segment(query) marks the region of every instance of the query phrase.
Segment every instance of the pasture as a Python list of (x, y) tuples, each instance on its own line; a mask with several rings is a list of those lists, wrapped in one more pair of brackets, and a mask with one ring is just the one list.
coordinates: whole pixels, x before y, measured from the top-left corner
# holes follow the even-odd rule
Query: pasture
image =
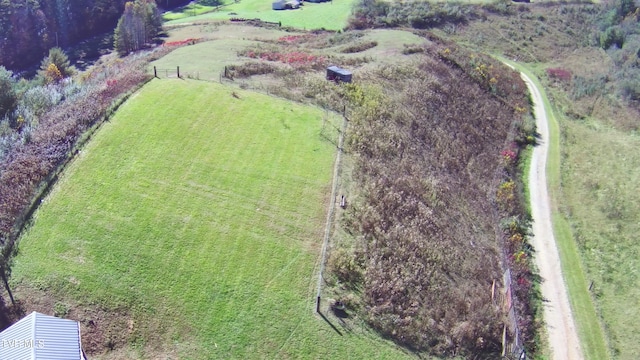
[[(315, 283), (336, 146), (320, 137), (323, 124), (342, 120), (319, 109), (207, 82), (173, 79), (153, 80), (121, 107), (68, 168), (35, 215), (28, 231), (21, 238), (11, 280), (18, 299), (45, 293), (56, 312), (82, 322), (84, 344), (97, 344), (114, 351), (93, 354), (92, 358), (186, 358), (403, 358), (406, 353), (362, 327), (345, 329), (335, 322), (336, 329), (314, 314)], [(103, 319), (94, 315), (101, 311), (107, 314)]]
[[(277, 63), (237, 56), (240, 51), (252, 47), (273, 45), (280, 37), (300, 35), (304, 33), (286, 32), (237, 24), (226, 24), (213, 22), (198, 25), (180, 26), (173, 29), (167, 41), (179, 41), (188, 38), (198, 38), (203, 40), (195, 44), (179, 48), (152, 63), (150, 69), (154, 66), (158, 69), (158, 76), (163, 78), (176, 76), (176, 67), (180, 66), (182, 76), (196, 78), (201, 80), (218, 81), (221, 73), (226, 65), (238, 65), (248, 62), (264, 62), (272, 64)], [(425, 44), (427, 40), (408, 31), (400, 30), (377, 30), (352, 31), (350, 37), (340, 34), (325, 33), (312, 36), (309, 41), (297, 44), (295, 50), (326, 57), (340, 57), (336, 62), (340, 65), (339, 59), (347, 60), (366, 57), (369, 63), (359, 65), (363, 69), (373, 69), (381, 65), (414, 60), (411, 56), (403, 55), (403, 50), (408, 46), (419, 46)], [(376, 47), (355, 53), (342, 53), (341, 50), (348, 46), (363, 42), (377, 42)], [(275, 80), (259, 77), (243, 79), (242, 82), (251, 84), (255, 88), (264, 87)], [(279, 87), (282, 80), (276, 78)], [(280, 51), (293, 51), (289, 48)], [(348, 67), (354, 70), (354, 65)], [(319, 72), (324, 76), (324, 71)]]
[(276, 11), (271, 8), (272, 1), (266, 0), (243, 0), (236, 3), (230, 3), (222, 7), (217, 11), (198, 14), (198, 11), (187, 10), (180, 12), (167, 12), (163, 16), (169, 26), (182, 23), (191, 23), (214, 19), (245, 18), (249, 19), (258, 18), (264, 21), (275, 22), (281, 22), (283, 26), (288, 26), (303, 29), (316, 29), (339, 30), (344, 28), (347, 24), (347, 20), (351, 13), (355, 0), (338, 0), (322, 3), (306, 3), (297, 10), (286, 10)]
[(640, 180), (640, 156), (636, 150), (640, 144), (637, 133), (623, 131), (594, 119), (581, 122), (564, 119), (563, 123), (565, 155), (566, 162), (563, 166), (562, 173), (564, 198), (567, 206), (568, 222), (582, 257), (585, 271), (600, 320), (603, 324), (611, 352), (615, 358), (634, 359), (640, 352), (640, 346), (636, 335), (640, 329), (640, 314), (637, 310), (640, 305), (639, 275), (638, 256), (640, 252), (637, 235), (640, 230), (640, 198), (637, 191)]

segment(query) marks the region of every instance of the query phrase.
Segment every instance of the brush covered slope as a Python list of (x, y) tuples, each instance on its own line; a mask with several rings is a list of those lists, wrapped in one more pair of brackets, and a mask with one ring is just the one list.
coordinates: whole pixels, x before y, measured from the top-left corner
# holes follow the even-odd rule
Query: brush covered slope
[(385, 67), (371, 74), (366, 85), (352, 85), (348, 95), (355, 106), (349, 114), (348, 149), (353, 161), (353, 200), (341, 219), (342, 227), (331, 251), (330, 266), (347, 305), (359, 309), (371, 325), (383, 334), (412, 349), (438, 356), (473, 356), (477, 358), (495, 358), (501, 350), (505, 312), (499, 301), (492, 301), (492, 283), (502, 283), (504, 269), (500, 217), (503, 212), (493, 199), (504, 172), (500, 151), (522, 136), (520, 126), (529, 105), (525, 86), (517, 73), (503, 67), (488, 58), (440, 45), (431, 45), (417, 66)]

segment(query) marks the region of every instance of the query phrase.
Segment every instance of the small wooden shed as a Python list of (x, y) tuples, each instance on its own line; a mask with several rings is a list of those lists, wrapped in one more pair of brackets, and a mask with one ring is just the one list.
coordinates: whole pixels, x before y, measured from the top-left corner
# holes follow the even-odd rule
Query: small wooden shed
[(296, 0), (275, 0), (272, 4), (272, 9), (275, 10), (298, 9), (301, 5), (300, 1)]
[(286, 9), (286, 1), (284, 0), (274, 0), (272, 4), (272, 9), (275, 10), (282, 10)]
[(352, 80), (352, 73), (349, 71), (336, 66), (329, 66), (327, 69), (326, 79), (328, 80), (345, 82), (350, 83)]

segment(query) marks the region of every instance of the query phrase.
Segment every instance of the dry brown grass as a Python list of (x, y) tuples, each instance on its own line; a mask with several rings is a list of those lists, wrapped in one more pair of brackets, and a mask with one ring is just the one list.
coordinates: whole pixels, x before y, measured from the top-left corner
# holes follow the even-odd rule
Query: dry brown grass
[[(330, 257), (330, 267), (334, 271), (336, 287), (343, 289), (341, 296), (352, 307), (360, 310), (375, 329), (408, 347), (440, 356), (474, 356), (492, 358), (501, 350), (502, 309), (491, 302), (490, 289), (493, 281), (501, 282), (503, 269), (500, 218), (491, 200), (502, 170), (500, 153), (509, 142), (516, 138), (512, 125), (523, 116), (512, 104), (528, 105), (521, 79), (488, 59), (478, 57), (502, 83), (499, 89), (492, 89), (483, 74), (467, 63), (468, 53), (449, 44), (448, 58), (439, 56), (447, 44), (432, 47), (414, 66), (391, 66), (367, 73), (358, 85), (348, 86), (345, 96), (350, 99), (348, 149), (354, 161), (353, 181), (357, 190), (349, 195), (350, 203)], [(531, 341), (530, 329), (523, 328), (524, 339)]]

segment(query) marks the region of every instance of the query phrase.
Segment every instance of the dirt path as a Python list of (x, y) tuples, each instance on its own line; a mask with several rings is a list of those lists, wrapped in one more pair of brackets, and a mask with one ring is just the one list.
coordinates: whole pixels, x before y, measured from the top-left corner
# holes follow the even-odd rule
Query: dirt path
[(549, 145), (549, 137), (548, 122), (541, 94), (531, 80), (526, 75), (522, 74), (523, 79), (529, 88), (533, 99), (538, 133), (540, 134), (539, 145), (534, 148), (531, 163), (529, 182), (533, 223), (533, 237), (531, 242), (536, 252), (535, 260), (542, 280), (541, 290), (544, 300), (544, 314), (551, 354), (551, 359), (564, 360), (579, 360), (583, 358), (565, 284), (562, 273), (558, 251), (552, 228), (550, 202), (547, 186), (546, 171), (547, 156)]

